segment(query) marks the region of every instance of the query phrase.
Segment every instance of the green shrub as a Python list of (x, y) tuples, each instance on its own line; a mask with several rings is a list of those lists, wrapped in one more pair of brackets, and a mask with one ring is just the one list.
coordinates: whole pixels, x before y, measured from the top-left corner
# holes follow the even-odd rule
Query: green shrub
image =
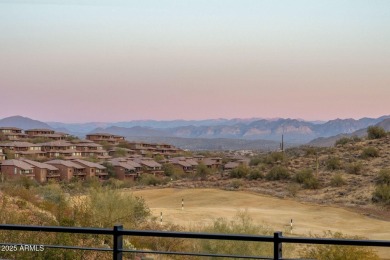
[(332, 171), (336, 170), (341, 169), (341, 162), (339, 158), (335, 157), (329, 157), (326, 162), (326, 167), (327, 169)]
[(353, 136), (351, 137), (343, 137), (337, 140), (335, 144), (336, 146), (339, 145), (343, 146), (344, 145), (349, 143), (353, 143), (361, 141), (361, 138), (357, 136)]
[(330, 182), (330, 185), (334, 187), (340, 187), (346, 184), (345, 180), (344, 179), (340, 173), (337, 173), (333, 175)]
[(379, 185), (383, 184), (390, 185), (390, 169), (383, 169), (379, 171), (378, 176), (376, 182)]
[(86, 221), (85, 225), (89, 225), (92, 227), (111, 227), (117, 223), (121, 223), (129, 227), (134, 227), (141, 224), (142, 222), (146, 221), (146, 218), (150, 216), (150, 210), (143, 199), (127, 193), (123, 193), (117, 190), (103, 189), (91, 190), (90, 193), (85, 202), (86, 203), (85, 207), (86, 213), (89, 217)]
[(390, 185), (386, 184), (382, 184), (378, 185), (373, 193), (372, 200), (375, 203), (380, 203), (386, 205), (390, 205)]
[(233, 180), (230, 185), (232, 188), (236, 189), (240, 188), (243, 184), (241, 180)]
[(139, 183), (145, 185), (150, 186), (154, 186), (158, 185), (162, 183), (162, 181), (161, 179), (157, 177), (152, 174), (142, 174), (140, 178)]
[(90, 188), (96, 188), (94, 189), (101, 187), (102, 185), (102, 184), (98, 177), (87, 177), (82, 183), (83, 187)]
[(275, 163), (282, 162), (285, 160), (285, 156), (283, 152), (273, 152), (269, 154), (268, 154), (264, 160), (265, 163), (267, 164), (274, 165)]
[(207, 168), (207, 166), (201, 163), (197, 165), (196, 170), (196, 177), (201, 178), (199, 179), (204, 180), (208, 177), (207, 176), (211, 174), (211, 169)]
[(381, 127), (375, 126), (371, 126), (367, 128), (368, 139), (379, 139), (385, 137), (387, 134), (385, 130)]
[(361, 174), (363, 168), (363, 164), (360, 162), (352, 162), (354, 163), (350, 163), (346, 165), (345, 164), (345, 168), (344, 166), (346, 172), (350, 174), (354, 174), (357, 175)]
[(352, 142), (353, 140), (351, 138), (345, 137), (343, 137), (339, 139), (335, 142), (335, 145), (344, 145)]
[(295, 175), (295, 181), (298, 183), (302, 184), (304, 188), (309, 189), (316, 189), (320, 187), (318, 179), (314, 176), (313, 171), (310, 169), (305, 169), (300, 171)]
[(290, 175), (288, 169), (282, 166), (276, 166), (272, 168), (266, 176), (266, 179), (269, 180), (278, 180), (289, 179), (290, 177)]
[(173, 179), (180, 179), (184, 177), (185, 176), (185, 172), (184, 171), (181, 167), (171, 164), (164, 164), (162, 168), (163, 170), (165, 175)]
[(255, 166), (259, 165), (262, 161), (263, 163), (263, 158), (260, 156), (255, 156), (251, 158), (249, 164), (251, 166)]
[(257, 168), (253, 169), (251, 169), (248, 176), (246, 177), (250, 180), (253, 180), (260, 179), (264, 178), (264, 175), (261, 169)]
[(361, 154), (361, 156), (363, 159), (374, 158), (379, 156), (379, 151), (374, 147), (368, 147), (364, 149), (363, 150)]
[(248, 167), (242, 165), (238, 166), (238, 167), (231, 170), (229, 175), (231, 179), (232, 178), (244, 178), (249, 174), (250, 170)]
[(108, 180), (104, 182), (104, 186), (107, 186), (111, 188), (112, 189), (117, 189), (121, 187), (123, 183), (123, 181), (113, 178), (109, 178)]

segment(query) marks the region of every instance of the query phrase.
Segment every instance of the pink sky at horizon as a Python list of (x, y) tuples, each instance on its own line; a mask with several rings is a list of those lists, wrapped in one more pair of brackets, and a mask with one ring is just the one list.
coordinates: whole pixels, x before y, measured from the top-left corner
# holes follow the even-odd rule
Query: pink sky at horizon
[(58, 0), (53, 5), (43, 0), (39, 4), (19, 0), (20, 3), (0, 2), (0, 73), (1, 101), (0, 118), (19, 115), (43, 121), (74, 122), (110, 122), (136, 120), (194, 120), (222, 118), (299, 118), (307, 120), (329, 120), (339, 118), (379, 117), (390, 114), (390, 2), (381, 0), (371, 3), (363, 1), (312, 1), (302, 0), (291, 2), (258, 1), (244, 0), (240, 3), (228, 0), (222, 5), (217, 1), (190, 1), (185, 3), (173, 0), (147, 1), (140, 3), (98, 0), (101, 5), (85, 0), (83, 5), (71, 4)]

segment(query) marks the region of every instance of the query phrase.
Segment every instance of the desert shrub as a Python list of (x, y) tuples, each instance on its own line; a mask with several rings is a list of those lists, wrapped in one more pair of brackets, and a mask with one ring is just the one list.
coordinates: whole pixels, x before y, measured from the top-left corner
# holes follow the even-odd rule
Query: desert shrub
[(249, 174), (250, 170), (248, 167), (241, 165), (236, 168), (232, 169), (229, 174), (230, 177), (233, 178), (244, 178)]
[[(349, 246), (337, 245), (310, 245), (304, 247), (300, 253), (301, 257), (312, 259), (325, 260), (379, 260), (379, 256), (376, 254), (374, 250), (368, 247)], [(339, 232), (334, 233), (328, 230), (322, 237), (338, 239), (363, 239), (355, 236), (351, 237), (343, 234)], [(317, 238), (321, 236), (313, 236)]]
[(38, 194), (46, 201), (49, 201), (55, 203), (60, 203), (64, 200), (66, 200), (66, 198), (65, 194), (62, 189), (60, 185), (55, 183), (53, 184), (49, 184), (44, 186), (40, 186), (37, 190)]
[(367, 128), (368, 139), (379, 139), (385, 137), (387, 134), (384, 128), (376, 126), (371, 126)]
[[(214, 240), (201, 240), (199, 243), (199, 252), (207, 252), (213, 254), (249, 255), (253, 255), (257, 256), (262, 255), (272, 255), (273, 246), (269, 243), (250, 242), (240, 241)], [(211, 225), (203, 228), (202, 232), (211, 233), (236, 234), (245, 234), (268, 235), (272, 235), (272, 230), (267, 227), (255, 224), (247, 212), (238, 212), (234, 219), (234, 220), (229, 221), (223, 218), (219, 218)]]
[(99, 179), (98, 177), (87, 177), (82, 183), (83, 187), (88, 188), (98, 188), (102, 186), (102, 184)]
[(288, 169), (282, 166), (275, 166), (270, 170), (266, 176), (266, 179), (269, 180), (278, 180), (289, 179), (290, 177), (290, 175)]
[(378, 157), (379, 155), (379, 151), (374, 147), (366, 147), (368, 148), (364, 148), (361, 154), (361, 157), (364, 159)]
[(236, 189), (240, 188), (243, 184), (244, 183), (240, 180), (233, 180), (230, 185), (232, 188)]
[(318, 152), (318, 148), (312, 147), (309, 147), (305, 148), (305, 156), (312, 156), (317, 154)]
[(296, 173), (295, 177), (295, 181), (298, 183), (302, 184), (303, 187), (307, 189), (315, 189), (319, 188), (319, 183), (318, 179), (314, 176), (313, 171), (310, 169), (305, 169)]
[(260, 179), (264, 178), (264, 173), (263, 175), (262, 169), (258, 168), (253, 168), (255, 169), (251, 169), (248, 176), (246, 177), (250, 180), (253, 180)]
[(335, 173), (332, 177), (330, 183), (331, 186), (336, 187), (340, 187), (346, 184), (345, 180), (344, 179), (340, 173)]
[(162, 171), (163, 169), (165, 175), (173, 179), (179, 179), (184, 177), (185, 175), (185, 174), (184, 170), (180, 167), (176, 166), (172, 164), (164, 164), (162, 168)]
[[(124, 241), (124, 244), (127, 244), (129, 249), (133, 248), (144, 249), (169, 252), (173, 251), (178, 252), (182, 252), (189, 251), (194, 249), (194, 241), (190, 239), (176, 238), (162, 237), (150, 236), (140, 237), (132, 236), (128, 236), (128, 242)], [(158, 230), (165, 231), (170, 231), (183, 232), (185, 231), (183, 227), (178, 225), (167, 222), (160, 223), (160, 222), (155, 220), (153, 221), (149, 221), (143, 224), (138, 228), (141, 230), (150, 230), (154, 231)], [(172, 256), (167, 259), (186, 259), (178, 256), (176, 257)], [(136, 257), (134, 258), (125, 258), (128, 259), (150, 259), (152, 258)], [(153, 258), (154, 259), (162, 259), (160, 258)], [(126, 256), (130, 256), (128, 253)]]
[(375, 203), (380, 203), (386, 205), (390, 205), (390, 185), (386, 184), (379, 184), (381, 185), (377, 185), (375, 191), (373, 192), (372, 201)]
[(84, 207), (79, 207), (80, 211), (84, 213), (83, 218), (86, 222), (83, 224), (93, 227), (111, 227), (118, 222), (128, 227), (136, 227), (145, 221), (150, 215), (150, 210), (142, 198), (134, 196), (131, 194), (121, 192), (117, 190), (105, 189), (100, 189), (98, 190), (91, 190), (85, 202)]
[(135, 186), (136, 184), (136, 182), (132, 179), (126, 179), (124, 180), (123, 180), (121, 185), (120, 188), (131, 188)]
[(345, 137), (343, 137), (339, 139), (335, 142), (336, 147), (338, 145), (344, 145), (352, 142), (353, 140), (351, 138)]
[(295, 183), (289, 183), (287, 186), (287, 190), (289, 195), (293, 197), (295, 197), (298, 193), (300, 189), (301, 189), (299, 184)]
[(117, 189), (121, 187), (123, 183), (123, 181), (113, 178), (109, 178), (108, 180), (104, 182), (104, 186), (106, 186), (112, 189)]
[(263, 162), (263, 157), (261, 156), (255, 156), (251, 158), (249, 164), (251, 166), (256, 166)]
[(157, 177), (152, 174), (142, 174), (139, 180), (139, 183), (143, 185), (151, 186), (155, 186), (161, 184), (162, 182), (162, 180), (161, 179)]
[(390, 185), (390, 169), (383, 169), (379, 171), (377, 178), (376, 183), (379, 185), (383, 184)]
[(211, 169), (207, 168), (207, 166), (201, 163), (197, 165), (196, 170), (196, 175), (194, 175), (202, 180), (204, 180), (208, 177), (207, 176), (211, 174)]
[(330, 156), (326, 161), (326, 163), (325, 161), (326, 167), (327, 169), (332, 171), (336, 170), (341, 169), (341, 162), (339, 158)]
[(354, 174), (357, 175), (361, 174), (363, 168), (363, 164), (360, 162), (355, 162), (347, 164), (346, 163), (345, 168), (344, 166), (346, 172), (350, 174)]
[(283, 162), (285, 160), (285, 156), (283, 152), (272, 152), (265, 157), (264, 162), (264, 163), (272, 165), (276, 164), (274, 163)]

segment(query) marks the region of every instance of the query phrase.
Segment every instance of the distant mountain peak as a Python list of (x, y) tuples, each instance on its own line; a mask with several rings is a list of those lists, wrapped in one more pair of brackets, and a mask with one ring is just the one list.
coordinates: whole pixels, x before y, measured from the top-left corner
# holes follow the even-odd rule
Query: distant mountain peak
[(43, 122), (26, 117), (20, 116), (21, 115), (17, 115), (15, 116), (7, 117), (0, 120), (0, 127), (15, 127), (20, 128), (25, 130), (28, 129), (41, 128), (50, 129), (54, 129), (47, 124)]

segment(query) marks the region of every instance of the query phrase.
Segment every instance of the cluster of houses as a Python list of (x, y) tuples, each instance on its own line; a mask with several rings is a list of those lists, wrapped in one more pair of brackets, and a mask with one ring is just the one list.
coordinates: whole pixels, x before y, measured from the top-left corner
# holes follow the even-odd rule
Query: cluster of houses
[[(186, 173), (193, 172), (200, 163), (211, 169), (231, 169), (247, 162), (239, 158), (232, 158), (231, 162), (222, 166), (222, 159), (217, 157), (210, 158), (199, 155), (191, 157), (178, 157), (177, 154), (183, 151), (171, 145), (140, 142), (127, 142), (123, 136), (101, 133), (88, 134), (85, 140), (68, 138), (68, 134), (55, 132), (49, 129), (36, 129), (24, 130), (13, 127), (0, 127), (0, 133), (8, 139), (0, 143), (0, 170), (2, 177), (13, 178), (24, 176), (34, 179), (43, 184), (51, 180), (60, 181), (69, 181), (74, 178), (83, 180), (89, 177), (96, 177), (102, 180), (109, 179), (109, 166), (112, 175), (121, 180), (129, 179), (136, 180), (141, 174), (148, 173), (156, 175), (163, 175), (162, 164), (171, 164), (182, 169)], [(47, 142), (39, 143), (27, 142), (39, 138), (44, 138)], [(161, 155), (159, 162), (154, 159), (157, 155)], [(117, 145), (124, 144), (126, 148)], [(106, 151), (107, 143), (110, 148)]]

